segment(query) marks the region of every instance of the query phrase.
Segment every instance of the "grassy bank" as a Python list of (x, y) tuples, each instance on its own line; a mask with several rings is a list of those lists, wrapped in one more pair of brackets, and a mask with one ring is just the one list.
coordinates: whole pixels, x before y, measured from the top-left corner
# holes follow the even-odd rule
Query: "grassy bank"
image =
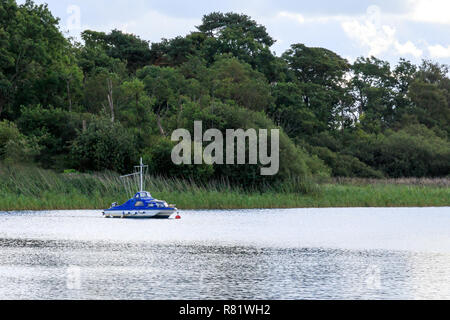
[[(336, 180), (311, 189), (308, 194), (293, 192), (288, 188), (283, 192), (268, 189), (266, 192), (246, 192), (223, 181), (200, 185), (193, 182), (149, 177), (145, 186), (155, 197), (175, 204), (182, 209), (296, 208), (309, 207), (363, 207), (450, 206), (450, 191), (448, 179), (375, 180), (345, 179)], [(0, 169), (0, 211), (27, 210), (88, 209), (105, 209), (113, 202), (124, 202), (129, 198), (133, 189), (132, 182), (128, 186), (128, 195), (117, 175), (107, 173), (90, 175), (82, 174), (60, 174), (50, 171), (32, 168), (4, 168)]]

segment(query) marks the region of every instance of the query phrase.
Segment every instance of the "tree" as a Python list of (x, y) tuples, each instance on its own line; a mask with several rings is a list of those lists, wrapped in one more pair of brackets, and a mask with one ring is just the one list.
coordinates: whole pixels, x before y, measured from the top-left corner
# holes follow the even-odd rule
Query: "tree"
[(244, 34), (249, 36), (259, 43), (271, 47), (275, 42), (275, 40), (269, 36), (264, 26), (258, 24), (248, 16), (229, 12), (225, 14), (218, 12), (214, 12), (204, 16), (201, 25), (196, 28), (209, 36), (218, 36), (228, 28), (235, 27), (242, 30)]
[(82, 33), (82, 37), (85, 42), (85, 46), (89, 48), (96, 48), (101, 50), (110, 58), (119, 60), (126, 63), (128, 71), (133, 74), (139, 69), (149, 64), (151, 59), (151, 54), (148, 41), (141, 40), (139, 37), (131, 34), (126, 34), (118, 30), (113, 30), (108, 34), (101, 32), (87, 30)]
[(0, 161), (15, 163), (31, 162), (34, 158), (40, 151), (40, 147), (37, 144), (35, 139), (28, 138), (22, 134), (14, 123), (5, 120), (0, 122)]
[[(448, 174), (448, 140), (450, 136), (450, 90), (449, 67), (428, 60), (417, 66), (402, 58), (395, 67), (375, 57), (360, 57), (352, 64), (331, 50), (295, 43), (279, 57), (270, 51), (275, 41), (263, 26), (245, 14), (214, 12), (204, 16), (196, 31), (152, 44), (134, 35), (115, 30), (109, 32), (83, 31), (81, 44), (65, 38), (59, 29), (59, 23), (45, 5), (37, 5), (31, 0), (24, 1), (19, 5), (13, 0), (0, 0), (0, 157), (5, 161), (32, 160), (41, 166), (61, 169), (68, 166), (86, 170), (107, 170), (128, 171), (137, 159), (135, 152), (143, 153), (155, 174), (164, 169), (173, 177), (203, 177), (199, 180), (230, 178), (232, 182), (250, 188), (280, 185), (294, 177), (307, 181), (311, 175), (325, 176), (332, 175), (369, 177), (436, 176)], [(279, 175), (267, 178), (260, 177), (261, 165), (184, 167), (167, 164), (173, 143), (167, 140), (171, 131), (182, 127), (191, 129), (195, 120), (202, 120), (209, 128), (217, 128), (225, 133), (226, 129), (264, 129), (281, 128), (281, 165)]]
[(410, 91), (411, 85), (415, 79), (417, 71), (417, 67), (410, 62), (401, 58), (399, 62), (393, 71), (393, 75), (395, 82), (393, 89), (394, 93), (393, 100), (394, 98), (395, 111), (393, 115), (393, 122), (397, 124), (391, 127), (400, 128), (404, 126), (403, 122), (409, 118), (413, 113), (413, 103), (408, 95)]
[(348, 62), (335, 53), (329, 50), (321, 48), (311, 48), (301, 44), (293, 44), (282, 56), (296, 80), (294, 82), (302, 92), (301, 96), (302, 104), (311, 111), (312, 111), (319, 122), (316, 127), (322, 127), (322, 131), (328, 128), (334, 129), (342, 125), (345, 121), (345, 116), (348, 112), (347, 108), (349, 95), (347, 91), (345, 75), (349, 71), (350, 67)]
[(76, 64), (68, 63), (61, 66), (61, 68), (58, 73), (65, 84), (66, 88), (67, 107), (70, 113), (73, 111), (74, 103), (81, 100), (82, 94), (81, 92), (82, 90), (83, 75), (81, 70)]
[(137, 159), (137, 150), (133, 136), (124, 128), (118, 123), (112, 123), (106, 119), (98, 119), (90, 122), (85, 131), (79, 133), (73, 142), (70, 149), (74, 168), (81, 171), (99, 171), (110, 170), (118, 172), (125, 173), (132, 169)]
[(232, 100), (239, 105), (255, 111), (259, 111), (266, 110), (273, 100), (270, 94), (271, 89), (264, 75), (254, 70), (247, 64), (241, 62), (235, 58), (224, 57), (216, 62), (211, 69), (212, 85), (212, 96), (222, 99), (223, 101)]
[(393, 89), (395, 85), (395, 80), (392, 75), (390, 65), (388, 62), (380, 60), (374, 57), (369, 58), (358, 58), (353, 65), (352, 70), (354, 74), (351, 85), (356, 103), (356, 110), (360, 121), (366, 130), (370, 132), (380, 132), (392, 124), (395, 117), (396, 108)]
[(374, 134), (366, 135), (358, 141), (354, 141), (348, 149), (359, 159), (372, 167), (384, 172), (387, 176), (395, 178), (406, 177), (427, 177), (447, 176), (450, 172), (450, 144), (448, 140), (438, 137), (434, 132), (422, 125), (413, 125), (397, 131), (388, 130), (383, 134)]
[(206, 36), (198, 32), (194, 32), (184, 37), (179, 36), (169, 40), (165, 39), (158, 43), (152, 43), (151, 48), (151, 63), (157, 66), (168, 66), (175, 67), (187, 62), (192, 57), (202, 57), (201, 49), (206, 39)]
[[(0, 8), (0, 32), (2, 45), (0, 51), (0, 117), (7, 108), (7, 116), (13, 120), (20, 115), (20, 106), (39, 103), (50, 104), (57, 102), (60, 95), (64, 95), (66, 87), (55, 82), (54, 85), (46, 85), (52, 82), (54, 78), (52, 66), (61, 63), (65, 56), (71, 49), (70, 44), (59, 31), (58, 24), (58, 19), (54, 18), (46, 5), (36, 5), (30, 0), (19, 6), (12, 0), (2, 0)], [(47, 90), (42, 90), (44, 85)]]
[(149, 138), (156, 133), (154, 129), (157, 127), (156, 115), (152, 111), (152, 107), (155, 102), (155, 98), (149, 97), (145, 90), (145, 84), (140, 80), (134, 77), (133, 79), (126, 81), (122, 84), (120, 89), (122, 98), (121, 105), (118, 115), (120, 122), (126, 127), (135, 132), (135, 136), (139, 136), (139, 146), (145, 147), (149, 143), (142, 141)]
[(169, 67), (163, 68), (154, 66), (150, 66), (142, 69), (137, 73), (137, 77), (144, 83), (147, 95), (155, 99), (151, 108), (157, 117), (157, 122), (161, 135), (165, 137), (166, 133), (162, 124), (162, 118), (169, 112), (177, 109), (181, 107), (181, 99), (183, 91), (185, 87), (185, 79), (181, 73), (173, 68)]
[(171, 157), (173, 148), (175, 147), (176, 143), (165, 137), (159, 137), (153, 141), (151, 147), (144, 150), (144, 161), (149, 164), (149, 173), (156, 176), (163, 176), (169, 178), (176, 178), (189, 179), (200, 182), (207, 182), (213, 178), (214, 172), (213, 166), (204, 164), (200, 165), (175, 165), (173, 162)]
[(417, 81), (413, 82), (410, 89), (409, 96), (414, 104), (414, 108), (413, 111), (419, 122), (425, 124), (430, 128), (437, 127), (441, 128), (445, 130), (449, 130), (450, 122), (450, 116), (449, 103), (447, 99), (447, 92), (438, 85), (424, 82), (418, 79)]
[(317, 155), (321, 159), (332, 169), (332, 175), (335, 177), (351, 177), (374, 178), (383, 178), (384, 174), (380, 171), (376, 170), (362, 162), (357, 158), (350, 155), (334, 152), (329, 149), (325, 147), (310, 147), (312, 153)]
[(109, 115), (111, 122), (114, 122), (119, 108), (118, 103), (121, 98), (121, 78), (117, 73), (108, 72), (105, 70), (99, 70), (99, 72), (89, 77), (85, 80), (84, 95), (85, 105), (88, 111), (94, 113), (102, 112)]
[(344, 81), (344, 76), (350, 69), (350, 65), (347, 60), (344, 59), (332, 51), (322, 48), (314, 48), (308, 47), (303, 44), (295, 44), (283, 54), (283, 58), (287, 63), (299, 81), (305, 83), (312, 83), (320, 85), (330, 89), (338, 88)]
[(134, 100), (136, 109), (137, 110), (139, 106), (139, 102), (141, 97), (144, 93), (145, 87), (144, 83), (140, 80), (136, 78), (133, 79), (129, 81), (125, 81), (122, 85), (122, 90), (125, 96), (130, 98), (128, 99), (130, 99)]
[(304, 101), (304, 92), (298, 84), (294, 82), (281, 82), (273, 86), (272, 91), (272, 95), (275, 100), (271, 105), (268, 111), (268, 113), (277, 125), (281, 126), (291, 138), (304, 138), (318, 132), (322, 131), (326, 129), (320, 122), (311, 108), (308, 108)]
[[(252, 165), (214, 165), (214, 177), (219, 180), (225, 178), (234, 183), (242, 186), (246, 188), (257, 188), (266, 185), (274, 185), (292, 178), (297, 178), (303, 181), (307, 181), (312, 174), (322, 174), (326, 176), (328, 174), (328, 170), (321, 160), (317, 159), (312, 160), (306, 151), (294, 145), (291, 139), (281, 130), (280, 137), (280, 170), (278, 175), (270, 177), (264, 177), (260, 175), (262, 164)], [(226, 104), (216, 100), (208, 106), (203, 107), (195, 103), (186, 103), (182, 113), (182, 121), (179, 126), (193, 132), (194, 121), (202, 121), (209, 128), (215, 128), (221, 131), (224, 137), (227, 129), (253, 129), (257, 130), (262, 129), (277, 129), (273, 122), (262, 112), (258, 112), (234, 105)], [(174, 126), (169, 129), (176, 129), (178, 125), (176, 121), (167, 121)]]
[(58, 108), (47, 108), (37, 105), (37, 106), (22, 107), (20, 118), (17, 120), (17, 124), (23, 134), (33, 141), (38, 143), (40, 147), (40, 151), (35, 158), (41, 165), (48, 168), (56, 166), (63, 166), (66, 162), (66, 156), (69, 152), (69, 145), (77, 135), (77, 129), (81, 129), (82, 125), (83, 116)]
[(420, 67), (414, 82), (410, 85), (409, 97), (412, 101), (414, 105), (412, 112), (417, 118), (418, 122), (424, 124), (430, 128), (439, 128), (450, 134), (450, 81), (447, 75), (449, 71), (447, 66), (428, 61), (424, 61)]
[(231, 54), (242, 61), (248, 63), (254, 68), (266, 75), (269, 81), (275, 81), (277, 70), (276, 58), (269, 49), (276, 42), (267, 32), (266, 28), (250, 18), (249, 16), (243, 14), (214, 12), (203, 17), (202, 24), (196, 28), (208, 37), (203, 43), (202, 50), (205, 54), (206, 59), (211, 63), (215, 60), (215, 57), (225, 54)]

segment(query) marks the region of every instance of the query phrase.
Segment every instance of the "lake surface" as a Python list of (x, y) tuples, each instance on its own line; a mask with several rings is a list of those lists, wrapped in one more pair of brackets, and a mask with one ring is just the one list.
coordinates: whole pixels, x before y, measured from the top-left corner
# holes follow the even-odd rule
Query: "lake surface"
[(213, 211), (183, 211), (181, 220), (137, 220), (103, 219), (100, 211), (68, 211), (0, 213), (0, 298), (5, 299), (450, 299), (450, 208), (383, 209), (312, 209)]

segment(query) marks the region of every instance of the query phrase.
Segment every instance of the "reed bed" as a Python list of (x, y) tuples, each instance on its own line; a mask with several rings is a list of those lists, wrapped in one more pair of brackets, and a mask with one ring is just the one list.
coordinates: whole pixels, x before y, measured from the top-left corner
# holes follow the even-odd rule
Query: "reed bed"
[(450, 177), (443, 177), (441, 178), (408, 178), (386, 179), (380, 179), (358, 178), (335, 178), (331, 181), (336, 184), (361, 186), (362, 185), (399, 185), (422, 186), (426, 186), (450, 188)]
[[(450, 191), (448, 180), (432, 183), (427, 180), (373, 180), (359, 179), (355, 180), (343, 179), (319, 186), (311, 182), (298, 179), (276, 186), (267, 186), (262, 190), (248, 190), (232, 185), (226, 180), (199, 183), (192, 180), (184, 180), (146, 176), (145, 182), (146, 188), (155, 197), (177, 205), (181, 209), (247, 209), (260, 208), (310, 208), (333, 207), (367, 207), (450, 206)], [(124, 183), (117, 174), (109, 172), (90, 174), (68, 173), (57, 173), (53, 171), (27, 167), (9, 167), (1, 166), (0, 171), (0, 211), (30, 210), (101, 209), (109, 207), (112, 202), (125, 202), (138, 188), (135, 180)]]

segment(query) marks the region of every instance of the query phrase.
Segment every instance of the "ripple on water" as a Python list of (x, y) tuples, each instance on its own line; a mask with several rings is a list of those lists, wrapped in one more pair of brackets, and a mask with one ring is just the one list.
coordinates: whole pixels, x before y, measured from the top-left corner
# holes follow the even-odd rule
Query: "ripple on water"
[(450, 298), (449, 208), (431, 209), (355, 209), (226, 211), (184, 212), (182, 221), (142, 221), (101, 219), (99, 212), (92, 211), (7, 213), (0, 214), (0, 296), (6, 299), (372, 299), (439, 299)]

